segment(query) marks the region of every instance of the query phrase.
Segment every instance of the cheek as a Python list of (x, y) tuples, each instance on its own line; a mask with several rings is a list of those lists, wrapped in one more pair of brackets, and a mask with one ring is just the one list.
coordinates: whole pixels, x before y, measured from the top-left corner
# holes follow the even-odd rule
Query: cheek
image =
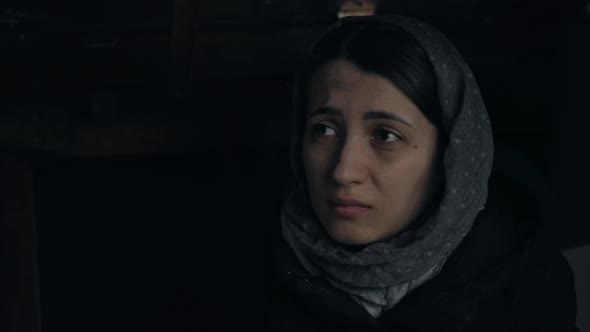
[(325, 170), (326, 159), (325, 154), (318, 147), (308, 143), (304, 143), (303, 146), (302, 153), (303, 165), (306, 177), (309, 185), (312, 186), (320, 179)]
[(429, 159), (419, 154), (414, 154), (402, 159), (397, 160), (393, 163), (384, 166), (382, 170), (383, 171), (379, 181), (380, 186), (384, 192), (383, 198), (389, 202), (403, 202), (412, 205), (411, 202), (419, 200), (423, 194), (430, 170)]

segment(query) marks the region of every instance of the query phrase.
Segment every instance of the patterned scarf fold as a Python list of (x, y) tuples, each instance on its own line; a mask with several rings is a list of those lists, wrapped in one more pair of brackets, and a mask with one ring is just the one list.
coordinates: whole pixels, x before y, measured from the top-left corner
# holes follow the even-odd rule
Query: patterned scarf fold
[(360, 303), (374, 316), (378, 316), (398, 303), (408, 292), (426, 282), (440, 271), (445, 261), (470, 230), (476, 216), (487, 200), (487, 182), (491, 170), (494, 150), (491, 128), (487, 112), (472, 72), (452, 44), (439, 32), (426, 24), (407, 17), (395, 16), (373, 16), (369, 17), (348, 17), (341, 20), (333, 27), (372, 20), (400, 28), (410, 33), (426, 51), (435, 70), (443, 127), (449, 135), (444, 157), (445, 190), (440, 204), (419, 228), (405, 230), (390, 240), (369, 245), (358, 251), (352, 251), (330, 239), (312, 210), (302, 186), (294, 186), (284, 201), (281, 218), (283, 235), (301, 263), (313, 275), (326, 277), (333, 286), (347, 292)]

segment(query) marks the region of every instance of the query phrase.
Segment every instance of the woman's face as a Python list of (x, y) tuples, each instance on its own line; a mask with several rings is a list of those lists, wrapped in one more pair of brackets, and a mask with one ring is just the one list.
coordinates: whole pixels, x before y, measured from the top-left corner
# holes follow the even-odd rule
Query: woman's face
[(434, 191), (434, 168), (437, 143), (437, 130), (415, 105), (390, 81), (378, 75), (362, 71), (353, 64), (342, 59), (325, 64), (311, 78), (308, 88), (308, 104), (302, 150), (303, 162), (313, 209), (332, 239), (340, 243), (355, 245), (372, 243), (399, 233), (415, 218)]

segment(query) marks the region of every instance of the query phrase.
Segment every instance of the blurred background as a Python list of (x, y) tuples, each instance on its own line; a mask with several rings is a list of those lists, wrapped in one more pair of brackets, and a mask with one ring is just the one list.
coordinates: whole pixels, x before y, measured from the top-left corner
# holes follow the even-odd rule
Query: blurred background
[[(556, 239), (574, 268), (578, 290), (579, 322), (582, 331), (590, 331), (590, 223), (587, 210), (590, 184), (590, 140), (587, 127), (590, 122), (590, 1), (522, 0), (354, 0), (163, 0), (41, 1), (24, 0), (0, 2), (0, 331), (206, 330), (209, 323), (233, 327), (226, 310), (246, 302), (265, 281), (258, 272), (266, 270), (268, 216), (276, 216), (287, 168), (291, 80), (309, 46), (325, 27), (344, 16), (386, 13), (415, 16), (439, 28), (456, 46), (473, 69), (489, 111), (498, 148), (497, 164), (532, 195), (539, 195), (558, 212), (553, 218)], [(263, 318), (261, 313), (247, 306), (231, 316)]]

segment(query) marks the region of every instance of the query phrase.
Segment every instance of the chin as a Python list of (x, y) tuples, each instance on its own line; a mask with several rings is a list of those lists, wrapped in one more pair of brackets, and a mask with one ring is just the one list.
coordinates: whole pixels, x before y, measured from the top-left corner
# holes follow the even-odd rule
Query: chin
[(377, 241), (382, 238), (374, 232), (369, 231), (352, 224), (344, 225), (340, 223), (338, 226), (333, 224), (329, 226), (325, 225), (326, 230), (331, 239), (341, 244), (348, 245), (367, 245)]

